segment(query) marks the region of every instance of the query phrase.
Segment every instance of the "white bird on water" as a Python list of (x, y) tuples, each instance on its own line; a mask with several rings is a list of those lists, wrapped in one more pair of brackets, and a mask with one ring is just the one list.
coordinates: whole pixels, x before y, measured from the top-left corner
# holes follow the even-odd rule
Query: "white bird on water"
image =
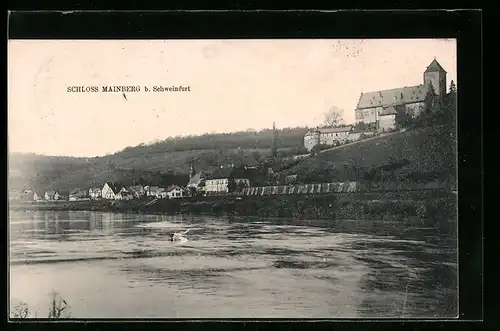
[(176, 232), (170, 233), (170, 240), (173, 241), (187, 240), (188, 239), (183, 236), (186, 234), (191, 230), (189, 228), (188, 230), (181, 232)]

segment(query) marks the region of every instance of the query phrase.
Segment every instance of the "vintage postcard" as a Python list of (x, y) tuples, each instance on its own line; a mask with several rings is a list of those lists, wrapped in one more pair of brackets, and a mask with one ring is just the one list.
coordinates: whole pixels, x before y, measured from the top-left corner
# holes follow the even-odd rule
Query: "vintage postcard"
[(8, 112), (9, 284), (10, 318), (94, 319), (99, 318), (289, 318), (329, 319), (334, 318), (457, 318), (458, 312), (457, 159), (457, 40), (453, 39), (293, 39), (241, 40), (9, 40), (8, 45)]

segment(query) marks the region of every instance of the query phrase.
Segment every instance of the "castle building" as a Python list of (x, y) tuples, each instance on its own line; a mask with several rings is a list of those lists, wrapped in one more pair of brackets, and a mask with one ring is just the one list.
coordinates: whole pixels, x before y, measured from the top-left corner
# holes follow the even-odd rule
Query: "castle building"
[(317, 128), (309, 131), (305, 134), (304, 139), (304, 147), (310, 152), (313, 148), (313, 147), (319, 144), (326, 145), (334, 145), (343, 142), (348, 137), (352, 130), (352, 126), (342, 126), (344, 127), (326, 128)]
[(446, 95), (446, 72), (440, 64), (434, 59), (426, 69), (423, 74), (423, 84), (418, 85), (371, 92), (365, 93), (361, 93), (355, 112), (355, 123), (365, 122), (366, 124), (378, 122), (380, 114), (386, 114), (390, 106), (399, 111), (402, 110), (413, 116), (417, 116), (420, 112), (424, 110), (427, 104), (428, 98), (432, 97), (431, 91), (442, 100)]

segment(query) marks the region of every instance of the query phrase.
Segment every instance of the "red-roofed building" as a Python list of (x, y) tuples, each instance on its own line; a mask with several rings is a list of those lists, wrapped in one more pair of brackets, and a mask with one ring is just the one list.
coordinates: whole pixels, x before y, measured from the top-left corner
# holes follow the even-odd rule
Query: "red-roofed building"
[(430, 92), (433, 90), (436, 95), (442, 98), (446, 95), (446, 72), (438, 62), (434, 59), (426, 69), (423, 75), (424, 79), (423, 84), (414, 86), (396, 88), (392, 89), (371, 92), (361, 93), (355, 112), (355, 119), (356, 123), (364, 122), (365, 123), (374, 123), (379, 121), (379, 116), (387, 108), (391, 106), (404, 111), (413, 116), (415, 116), (425, 109)]

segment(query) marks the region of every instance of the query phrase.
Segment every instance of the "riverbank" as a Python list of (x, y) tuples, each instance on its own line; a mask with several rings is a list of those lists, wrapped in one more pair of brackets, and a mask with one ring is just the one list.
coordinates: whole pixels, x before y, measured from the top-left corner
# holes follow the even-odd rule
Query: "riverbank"
[(314, 194), (271, 196), (230, 196), (208, 197), (194, 197), (179, 199), (159, 199), (153, 203), (149, 200), (111, 201), (104, 200), (96, 201), (26, 202), (10, 202), (10, 210), (46, 210), (93, 211), (152, 214), (175, 214), (239, 216), (280, 217), (308, 219), (362, 219), (385, 220), (418, 219), (436, 221), (448, 221), (456, 218), (457, 195), (443, 190), (426, 190), (424, 191), (399, 191), (391, 192)]

